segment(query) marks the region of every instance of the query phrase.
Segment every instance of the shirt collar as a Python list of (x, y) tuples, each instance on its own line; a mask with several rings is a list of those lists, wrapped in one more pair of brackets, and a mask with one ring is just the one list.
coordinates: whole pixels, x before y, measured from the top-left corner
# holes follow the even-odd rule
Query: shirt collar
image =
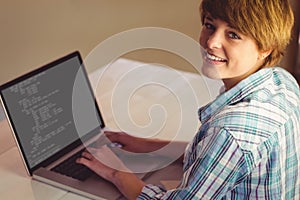
[(211, 117), (220, 112), (225, 106), (229, 105), (234, 104), (246, 98), (247, 96), (255, 91), (259, 90), (260, 88), (264, 87), (264, 83), (272, 76), (272, 68), (264, 68), (253, 74), (241, 81), (235, 86), (229, 90), (220, 94), (215, 100), (205, 106), (201, 107), (198, 112), (200, 121), (203, 124), (208, 121)]

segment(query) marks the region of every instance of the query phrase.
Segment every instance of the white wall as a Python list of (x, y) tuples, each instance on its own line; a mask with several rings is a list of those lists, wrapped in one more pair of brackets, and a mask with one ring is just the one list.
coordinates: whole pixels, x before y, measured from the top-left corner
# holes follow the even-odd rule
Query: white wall
[[(68, 53), (74, 50), (79, 50), (84, 58), (98, 44), (112, 35), (132, 28), (153, 26), (156, 27), (164, 27), (179, 31), (197, 40), (200, 28), (200, 19), (198, 11), (200, 0), (117, 0), (18, 0), (0, 0), (0, 22), (1, 26), (0, 39), (0, 84), (31, 70)], [(146, 53), (141, 52), (131, 53), (128, 57), (139, 59), (143, 59), (150, 62), (156, 62), (186, 68), (189, 72), (194, 70), (184, 61), (165, 52), (153, 51), (147, 50)], [(88, 69), (89, 72), (95, 69)]]

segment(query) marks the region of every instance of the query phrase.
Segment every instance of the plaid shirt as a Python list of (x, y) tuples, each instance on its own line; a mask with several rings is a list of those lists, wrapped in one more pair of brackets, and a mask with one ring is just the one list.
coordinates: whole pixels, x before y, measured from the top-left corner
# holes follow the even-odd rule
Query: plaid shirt
[(138, 199), (265, 199), (295, 199), (300, 200), (300, 97), (299, 86), (291, 75), (281, 68), (265, 68), (243, 80), (230, 90), (219, 95), (213, 102), (199, 109), (199, 116), (202, 124), (194, 139), (187, 148), (183, 166), (184, 174), (180, 186), (173, 190), (165, 191), (157, 186), (149, 185), (144, 187)]

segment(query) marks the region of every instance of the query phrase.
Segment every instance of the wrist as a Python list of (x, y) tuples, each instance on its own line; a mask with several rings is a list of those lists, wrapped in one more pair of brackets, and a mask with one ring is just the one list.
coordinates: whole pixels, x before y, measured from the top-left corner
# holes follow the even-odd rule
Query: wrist
[(113, 184), (117, 186), (122, 186), (123, 182), (124, 182), (128, 179), (129, 180), (136, 176), (132, 173), (131, 173), (117, 170), (113, 170), (113, 172), (111, 174), (111, 179), (110, 179)]
[(146, 184), (141, 180), (137, 178), (135, 174), (129, 172), (125, 172), (116, 170), (111, 174), (112, 178), (111, 181), (120, 191), (127, 199), (136, 199), (141, 192), (143, 188)]

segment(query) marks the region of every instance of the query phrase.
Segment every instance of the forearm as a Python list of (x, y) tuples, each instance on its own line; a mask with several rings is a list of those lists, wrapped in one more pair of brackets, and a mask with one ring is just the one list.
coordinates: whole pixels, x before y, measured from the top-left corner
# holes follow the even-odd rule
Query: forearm
[(188, 144), (187, 142), (163, 140), (154, 138), (144, 138), (132, 136), (127, 134), (123, 132), (106, 132), (105, 134), (108, 139), (112, 142), (116, 142), (121, 144), (122, 145), (122, 149), (129, 152), (138, 153), (148, 153), (155, 154), (161, 156), (169, 157), (176, 160), (181, 157), (184, 153), (187, 145)]
[(152, 152), (158, 155), (165, 156), (173, 158), (178, 158), (182, 156), (183, 156), (184, 153), (187, 145), (188, 144), (187, 142), (177, 141), (171, 141), (156, 139), (149, 139), (148, 143), (147, 147), (148, 148), (144, 150), (148, 150), (144, 152)]
[[(147, 152), (152, 153), (150, 152), (163, 156), (172, 157), (177, 160), (180, 158), (182, 163), (183, 156), (182, 156), (187, 144), (186, 142), (182, 142), (176, 141), (176, 142), (157, 139), (144, 139), (143, 142), (145, 148), (143, 150), (145, 154)], [(139, 179), (134, 174), (120, 171), (117, 171), (113, 173), (113, 177), (111, 181), (127, 199), (137, 199), (137, 198), (141, 193), (146, 183)]]
[(133, 199), (137, 199), (143, 188), (146, 184), (141, 180), (137, 178), (134, 174), (120, 171), (115, 171), (111, 179), (111, 181), (119, 190), (126, 198), (130, 200)]

